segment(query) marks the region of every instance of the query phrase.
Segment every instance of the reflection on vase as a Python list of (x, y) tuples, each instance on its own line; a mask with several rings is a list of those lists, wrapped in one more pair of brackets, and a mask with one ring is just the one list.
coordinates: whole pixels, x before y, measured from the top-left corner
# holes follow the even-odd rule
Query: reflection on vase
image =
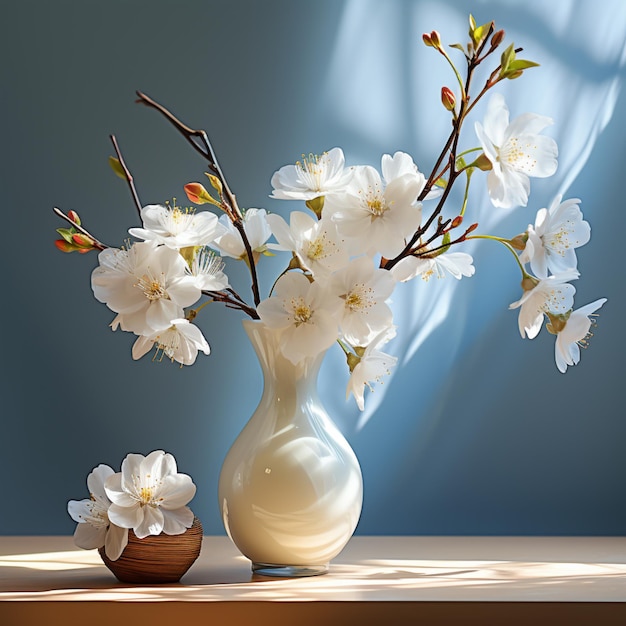
[(339, 553), (353, 534), (360, 515), (362, 500), (362, 479), (359, 464), (350, 446), (319, 403), (316, 387), (317, 376), (324, 354), (304, 361), (295, 366), (281, 355), (275, 333), (256, 322), (245, 321), (244, 326), (259, 358), (264, 376), (264, 390), (259, 406), (231, 448), (224, 462), (219, 483), (219, 501), (226, 530), (241, 552), (252, 561), (252, 569), (258, 573), (277, 576), (298, 576), (324, 573), (328, 568), (329, 561)]

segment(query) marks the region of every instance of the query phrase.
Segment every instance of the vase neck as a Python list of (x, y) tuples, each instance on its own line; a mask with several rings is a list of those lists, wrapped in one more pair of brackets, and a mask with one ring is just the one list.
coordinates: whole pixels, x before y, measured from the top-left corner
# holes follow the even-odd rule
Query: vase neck
[(315, 393), (318, 374), (325, 352), (324, 351), (314, 357), (307, 357), (294, 364), (281, 353), (279, 341), (279, 333), (275, 330), (269, 328), (261, 323), (249, 320), (244, 320), (243, 325), (258, 358), (263, 372), (265, 386), (276, 386), (307, 387), (311, 393)]

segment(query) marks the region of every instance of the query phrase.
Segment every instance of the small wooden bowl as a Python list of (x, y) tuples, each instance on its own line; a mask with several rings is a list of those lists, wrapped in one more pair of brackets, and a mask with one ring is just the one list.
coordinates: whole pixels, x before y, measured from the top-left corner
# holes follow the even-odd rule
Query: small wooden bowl
[(199, 519), (195, 517), (193, 524), (185, 533), (177, 535), (168, 535), (163, 533), (138, 539), (132, 530), (129, 530), (128, 543), (119, 559), (112, 561), (105, 554), (104, 547), (99, 549), (99, 553), (105, 565), (116, 577), (119, 581), (134, 584), (152, 584), (175, 583), (185, 574), (199, 556), (202, 542), (203, 529)]

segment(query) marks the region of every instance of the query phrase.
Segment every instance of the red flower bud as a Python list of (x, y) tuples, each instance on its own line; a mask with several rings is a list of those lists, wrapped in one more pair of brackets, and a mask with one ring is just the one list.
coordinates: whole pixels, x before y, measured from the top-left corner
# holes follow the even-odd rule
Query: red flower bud
[(463, 216), (459, 215), (452, 220), (450, 228), (451, 226), (452, 230), (453, 228), (457, 228), (462, 222), (463, 220)]
[(81, 233), (77, 233), (72, 236), (73, 243), (80, 247), (80, 248), (84, 248), (89, 249), (93, 247), (93, 240), (89, 237)]
[(77, 250), (77, 247), (71, 243), (70, 243), (63, 239), (59, 239), (54, 241), (54, 245), (62, 252), (67, 253), (73, 252), (73, 251)]
[(449, 88), (444, 86), (441, 90), (441, 101), (444, 106), (448, 111), (452, 111), (455, 109), (456, 99), (454, 94)]

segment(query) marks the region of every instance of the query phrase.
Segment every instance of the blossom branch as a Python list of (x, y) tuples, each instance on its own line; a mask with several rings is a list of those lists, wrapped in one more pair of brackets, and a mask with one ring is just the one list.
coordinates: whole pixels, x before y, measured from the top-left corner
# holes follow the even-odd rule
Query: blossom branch
[(88, 231), (83, 227), (76, 221), (56, 207), (54, 207), (53, 210), (55, 214), (63, 219), (73, 226), (75, 229), (87, 237), (93, 242), (92, 247), (99, 250), (103, 250), (110, 247), (101, 242)]
[(110, 135), (110, 138), (117, 156), (119, 164), (123, 171), (126, 180), (129, 186), (134, 203), (141, 217), (142, 204), (140, 200), (134, 184), (134, 179), (126, 165), (116, 139), (115, 135)]
[[(386, 260), (380, 266), (389, 270), (403, 258), (412, 254), (416, 244), (441, 213), (454, 183), (463, 170), (457, 170), (456, 165), (458, 146), (462, 127), (465, 119), (479, 98), (483, 96), (486, 91), (493, 86), (488, 79), (486, 86), (470, 106), (470, 90), (473, 74), (480, 63), (498, 47), (492, 44), (490, 48), (482, 58), (480, 56), (494, 27), (492, 22), (489, 32), (472, 56), (467, 57), (467, 71), (465, 83), (462, 87), (462, 96), (458, 113), (453, 118), (453, 128), (440, 154), (422, 191), (418, 197), (418, 201), (423, 201), (436, 182), (446, 171), (450, 171), (447, 184), (436, 207), (425, 223), (418, 228), (408, 242), (402, 252), (393, 259)], [(439, 171), (447, 154), (449, 162)], [(438, 229), (431, 241), (441, 234)]]
[(225, 291), (203, 291), (202, 293), (214, 301), (223, 303), (227, 308), (231, 308), (243, 311), (253, 319), (260, 319), (255, 308), (247, 305), (233, 290), (229, 289)]
[(165, 117), (208, 162), (209, 167), (218, 178), (223, 188), (223, 208), (240, 234), (245, 248), (252, 281), (252, 289), (254, 302), (257, 306), (261, 300), (259, 291), (258, 278), (252, 249), (243, 224), (243, 217), (235, 196), (230, 189), (218, 162), (213, 148), (206, 131), (192, 129), (181, 121), (162, 105), (141, 92), (137, 90), (138, 102), (155, 109)]

